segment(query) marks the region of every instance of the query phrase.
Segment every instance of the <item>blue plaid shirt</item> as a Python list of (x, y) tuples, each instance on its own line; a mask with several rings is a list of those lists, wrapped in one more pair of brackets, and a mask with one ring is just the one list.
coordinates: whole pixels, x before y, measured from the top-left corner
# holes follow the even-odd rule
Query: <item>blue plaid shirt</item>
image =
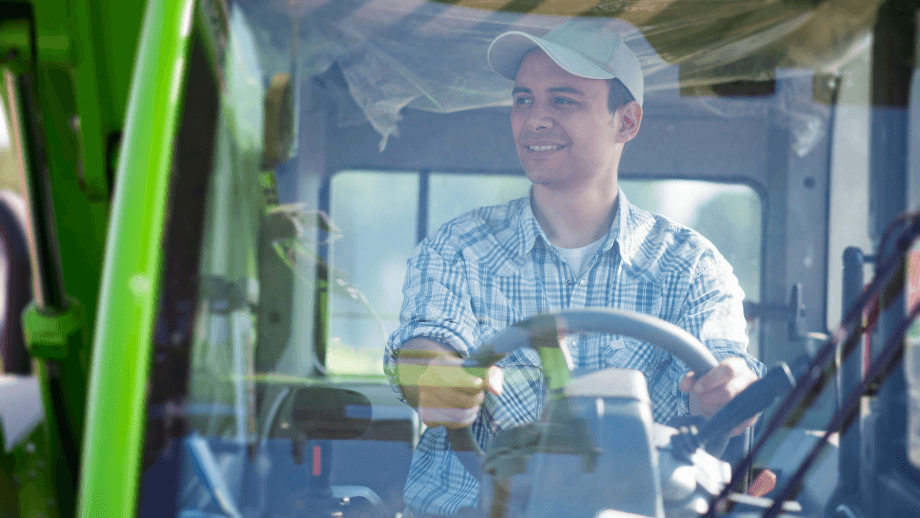
[[(497, 331), (539, 313), (566, 309), (600, 307), (630, 310), (652, 315), (680, 326), (701, 340), (719, 361), (732, 356), (744, 357), (754, 372), (763, 375), (763, 365), (745, 352), (748, 342), (742, 308), (743, 294), (731, 267), (711, 243), (695, 231), (631, 205), (620, 190), (617, 215), (605, 241), (580, 277), (560, 258), (535, 219), (527, 197), (499, 206), (480, 208), (450, 221), (421, 243), (408, 263), (400, 325), (389, 339), (384, 360), (385, 370), (397, 393), (395, 355), (401, 344), (414, 337), (429, 337), (449, 345), (464, 357)], [(648, 380), (655, 421), (666, 422), (674, 415), (689, 415), (689, 397), (677, 387), (688, 369), (684, 363), (663, 350), (634, 338), (613, 335), (579, 334), (565, 337), (576, 368), (596, 369), (618, 367), (640, 370)], [(466, 471), (452, 451), (443, 427), (426, 429), (414, 454), (403, 497), (414, 513), (452, 515), (462, 507), (476, 507), (479, 493), (478, 481)], [(505, 373), (502, 397), (487, 393), (481, 413), (471, 428), (483, 447), (493, 434), (538, 419), (542, 411), (544, 390), (539, 358), (533, 350), (519, 350), (498, 363)]]

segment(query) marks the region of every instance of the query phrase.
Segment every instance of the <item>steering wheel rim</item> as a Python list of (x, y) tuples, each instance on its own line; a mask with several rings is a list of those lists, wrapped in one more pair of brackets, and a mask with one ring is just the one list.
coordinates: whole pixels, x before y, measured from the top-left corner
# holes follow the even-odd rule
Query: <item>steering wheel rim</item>
[[(535, 348), (533, 336), (556, 336), (560, 331), (564, 334), (575, 333), (598, 333), (623, 335), (639, 339), (666, 350), (684, 362), (700, 377), (704, 375), (718, 363), (712, 353), (695, 337), (685, 330), (667, 321), (638, 312), (601, 308), (565, 310), (537, 315), (510, 326), (490, 337), (464, 362), (464, 367), (479, 369), (490, 367), (512, 352), (523, 347)], [(479, 478), (484, 453), (472, 434), (471, 427), (448, 429), (447, 434), (452, 448), (466, 468), (474, 477)], [(558, 340), (548, 341), (543, 339), (541, 345), (552, 343), (558, 348)]]

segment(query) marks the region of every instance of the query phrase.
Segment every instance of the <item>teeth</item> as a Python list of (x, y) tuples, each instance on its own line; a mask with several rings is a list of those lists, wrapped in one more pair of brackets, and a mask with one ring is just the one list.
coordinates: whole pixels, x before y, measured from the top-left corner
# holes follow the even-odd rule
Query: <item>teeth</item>
[(541, 146), (528, 146), (528, 150), (529, 149), (533, 151), (546, 151), (560, 149), (561, 146), (555, 145), (543, 145)]

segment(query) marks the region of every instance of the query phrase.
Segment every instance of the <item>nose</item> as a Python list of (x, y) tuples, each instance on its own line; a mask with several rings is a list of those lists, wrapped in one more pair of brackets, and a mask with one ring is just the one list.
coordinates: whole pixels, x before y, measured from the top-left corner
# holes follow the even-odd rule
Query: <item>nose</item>
[(528, 130), (533, 132), (552, 129), (554, 125), (554, 121), (542, 103), (537, 102), (533, 104), (528, 114), (528, 117), (526, 121)]

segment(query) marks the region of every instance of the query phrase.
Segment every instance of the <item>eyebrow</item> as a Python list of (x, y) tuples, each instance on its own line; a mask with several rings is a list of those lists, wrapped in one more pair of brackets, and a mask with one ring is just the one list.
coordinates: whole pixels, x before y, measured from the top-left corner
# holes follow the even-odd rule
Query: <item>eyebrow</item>
[(550, 92), (567, 93), (577, 94), (584, 96), (583, 92), (575, 88), (566, 86), (560, 86), (556, 87), (553, 87), (549, 89)]
[[(567, 86), (555, 86), (557, 87), (552, 87), (547, 91), (555, 93), (570, 93), (584, 96), (585, 94), (581, 91), (575, 88)], [(512, 95), (516, 95), (520, 93), (531, 93), (531, 90), (528, 88), (520, 86), (515, 86), (512, 91)]]

